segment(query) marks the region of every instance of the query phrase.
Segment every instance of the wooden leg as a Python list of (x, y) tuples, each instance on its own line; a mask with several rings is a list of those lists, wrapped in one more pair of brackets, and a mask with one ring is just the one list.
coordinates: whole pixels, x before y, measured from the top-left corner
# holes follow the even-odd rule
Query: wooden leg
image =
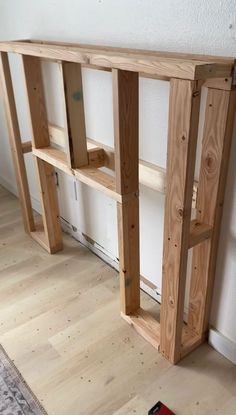
[[(44, 232), (32, 233), (31, 234), (41, 245), (51, 253), (54, 253), (62, 249), (62, 237), (60, 225), (58, 204), (56, 188), (54, 176), (54, 169), (51, 165), (35, 156), (35, 162), (39, 185), (40, 195), (41, 193), (42, 212)], [(26, 89), (28, 98), (28, 104), (29, 114), (32, 130), (32, 140), (33, 148), (40, 149), (40, 148), (50, 146), (50, 141), (48, 127), (47, 113), (46, 109), (40, 59), (32, 56), (23, 56), (23, 64), (24, 68)]]
[(200, 97), (199, 87), (196, 82), (183, 80), (171, 79), (170, 84), (170, 100), (167, 163), (167, 187), (165, 207), (164, 241), (163, 264), (162, 296), (161, 313), (161, 332), (160, 345), (162, 354), (174, 364), (180, 359), (182, 331), (187, 262), (190, 232), (191, 209), (195, 162), (199, 115)]
[(118, 222), (120, 267), (121, 305), (121, 312), (125, 314), (130, 314), (138, 310), (140, 303), (140, 275), (139, 252), (139, 208), (138, 191), (139, 187), (138, 178), (138, 160), (139, 160), (138, 147), (138, 73), (118, 70), (113, 70), (114, 117), (115, 137), (115, 160), (116, 182), (116, 191), (123, 196), (123, 202), (118, 204)]
[(119, 251), (120, 271), (120, 284), (121, 306), (121, 312), (125, 314), (130, 314), (133, 312), (137, 311), (140, 306), (140, 281), (139, 277), (140, 273), (139, 260), (139, 204), (138, 195), (133, 197), (128, 201), (121, 204), (117, 202), (118, 216)]
[(38, 176), (42, 208), (42, 213), (47, 249), (50, 253), (54, 253), (62, 249), (62, 236), (60, 222), (56, 187), (54, 174), (54, 170), (53, 166), (42, 160), (36, 157), (35, 158), (36, 168)]
[(7, 53), (1, 51), (0, 56), (0, 72), (1, 82), (4, 99), (5, 109), (8, 127), (9, 137), (12, 156), (20, 201), (25, 231), (29, 233), (35, 230), (33, 214), (27, 177), (23, 154), (16, 108), (13, 89), (8, 57)]
[(193, 249), (192, 272), (190, 295), (188, 325), (190, 329), (201, 336), (205, 336), (208, 330), (210, 309), (213, 287), (216, 263), (218, 243), (223, 206), (229, 158), (236, 103), (236, 91), (227, 91), (215, 89), (208, 89), (208, 94), (206, 108), (201, 164), (197, 203), (197, 220), (208, 224), (212, 226), (212, 237), (207, 241), (197, 246)]
[(28, 106), (29, 118), (32, 131), (32, 144), (34, 148), (40, 148), (49, 146), (50, 144), (47, 115), (45, 100), (43, 83), (40, 58), (32, 56), (26, 56), (22, 55), (22, 61), (24, 69), (25, 80), (26, 90), (28, 98)]

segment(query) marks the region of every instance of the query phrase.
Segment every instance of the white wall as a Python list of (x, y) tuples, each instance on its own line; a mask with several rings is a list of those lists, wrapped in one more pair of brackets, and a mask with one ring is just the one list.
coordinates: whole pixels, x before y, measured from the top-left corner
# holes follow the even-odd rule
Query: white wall
[[(70, 41), (118, 46), (224, 55), (234, 55), (236, 51), (236, 21), (235, 0), (197, 0), (167, 0), (163, 1), (153, 0), (43, 0), (39, 1), (33, 0), (0, 0), (0, 39), (19, 39), (28, 38)], [(218, 260), (212, 318), (212, 324), (225, 336), (236, 342), (236, 299), (236, 176), (233, 157), (236, 150), (236, 137), (234, 137), (221, 238)], [(77, 185), (78, 201), (75, 200), (73, 180), (60, 175), (60, 183), (59, 196), (62, 216), (82, 232), (97, 242), (111, 258), (117, 258), (116, 212), (114, 202), (83, 185)], [(165, 167), (166, 157), (166, 142), (168, 103), (168, 83), (150, 80), (140, 80), (140, 157)], [(141, 191), (141, 268), (142, 274), (157, 285), (159, 290), (161, 285), (161, 271), (164, 197), (142, 186)], [(88, 136), (109, 145), (113, 145), (113, 132), (111, 74), (84, 69), (83, 75), (86, 110), (86, 127)], [(0, 181), (13, 190), (15, 185), (11, 162), (4, 116), (0, 97), (0, 130), (1, 138), (0, 161)], [(48, 87), (47, 101), (50, 121), (63, 125), (57, 82), (53, 77), (57, 70), (45, 66), (44, 71)], [(17, 95), (17, 106), (22, 119), (21, 126), (22, 137), (27, 140), (29, 136), (20, 72), (21, 68), (15, 64), (17, 59), (13, 57), (12, 67)], [(30, 186), (33, 199), (38, 198), (32, 171), (32, 161), (27, 154), (27, 168), (30, 175)], [(58, 98), (56, 107), (51, 106), (52, 98), (55, 94)]]

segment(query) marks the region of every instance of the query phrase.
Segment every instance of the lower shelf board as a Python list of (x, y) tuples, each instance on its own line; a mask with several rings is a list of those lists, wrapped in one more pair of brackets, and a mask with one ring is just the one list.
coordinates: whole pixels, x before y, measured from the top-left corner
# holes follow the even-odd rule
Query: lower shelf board
[(62, 249), (62, 246), (55, 247), (54, 249), (51, 249), (48, 242), (46, 237), (42, 220), (41, 216), (40, 216), (36, 218), (35, 219), (35, 231), (30, 232), (31, 237), (38, 243), (48, 252), (51, 254), (57, 253), (58, 251)]
[(126, 315), (123, 313), (121, 313), (121, 316), (143, 337), (154, 347), (159, 351), (160, 345), (160, 323), (155, 319), (147, 312), (140, 308), (137, 312), (136, 314), (130, 315)]
[[(134, 314), (130, 315), (126, 315), (123, 313), (121, 313), (122, 318), (126, 320), (137, 332), (155, 348), (160, 352), (160, 323), (147, 312), (141, 308)], [(181, 358), (187, 355), (205, 341), (205, 338), (198, 335), (189, 330), (187, 324), (183, 324), (182, 338), (181, 351)]]
[(48, 246), (46, 239), (46, 238), (43, 225), (42, 223), (39, 223), (35, 224), (35, 231), (31, 232), (31, 237), (37, 242), (46, 250), (49, 252), (50, 252)]
[(205, 342), (206, 338), (194, 333), (188, 328), (187, 324), (184, 324), (182, 332), (182, 336), (181, 353), (181, 358), (182, 358), (188, 354), (196, 348), (201, 344)]

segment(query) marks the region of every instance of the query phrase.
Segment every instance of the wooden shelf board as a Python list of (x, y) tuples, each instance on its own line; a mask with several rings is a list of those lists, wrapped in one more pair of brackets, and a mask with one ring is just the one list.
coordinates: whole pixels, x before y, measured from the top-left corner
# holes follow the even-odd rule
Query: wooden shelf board
[(187, 324), (184, 324), (182, 332), (182, 336), (181, 353), (181, 358), (182, 358), (188, 354), (205, 341), (205, 338), (197, 334), (192, 332), (188, 327)]
[(38, 149), (33, 148), (32, 153), (33, 151), (33, 155), (43, 160), (57, 168), (61, 170), (70, 175), (73, 175), (71, 168), (69, 168), (67, 161), (67, 157), (65, 153), (62, 151), (58, 149), (51, 147), (47, 147)]
[[(123, 313), (121, 313), (122, 318), (128, 322), (144, 339), (151, 343), (153, 347), (160, 351), (160, 323), (147, 312), (141, 308), (134, 314), (130, 315), (126, 315)], [(183, 324), (182, 336), (181, 353), (181, 359), (188, 354), (198, 346), (203, 343), (205, 339), (189, 330), (187, 325)]]
[(116, 192), (115, 180), (112, 176), (97, 169), (89, 166), (87, 166), (82, 168), (73, 170), (74, 176), (82, 182), (92, 187), (97, 190), (101, 191), (108, 196), (119, 202), (123, 201), (122, 200), (122, 196)]
[(136, 314), (130, 315), (126, 315), (123, 313), (121, 313), (122, 318), (126, 320), (131, 326), (155, 348), (159, 351), (160, 343), (160, 323), (155, 319), (147, 312), (140, 308), (137, 312)]
[[(91, 166), (86, 166), (79, 169), (72, 169), (68, 167), (66, 154), (62, 151), (58, 149), (51, 147), (47, 147), (45, 148), (37, 149), (33, 148), (33, 155), (43, 160), (68, 174), (72, 175), (79, 180), (84, 183), (104, 193), (108, 196), (114, 199), (119, 202), (123, 201), (122, 200), (122, 196), (116, 192), (115, 183), (115, 178), (108, 174), (103, 172), (96, 168)], [(94, 154), (93, 150), (90, 154)]]

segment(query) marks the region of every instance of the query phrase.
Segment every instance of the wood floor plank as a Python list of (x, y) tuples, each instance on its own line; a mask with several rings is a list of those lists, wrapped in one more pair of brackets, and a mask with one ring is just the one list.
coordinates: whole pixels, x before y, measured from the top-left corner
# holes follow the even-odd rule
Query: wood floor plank
[[(187, 415), (207, 415), (216, 413), (233, 415), (235, 411), (236, 367), (206, 344), (181, 361), (180, 365), (173, 367), (148, 343), (140, 336), (119, 316), (119, 283), (116, 271), (112, 269), (89, 251), (67, 235), (63, 235), (64, 250), (56, 255), (49, 255), (24, 233), (23, 224), (20, 220), (15, 238), (12, 234), (11, 215), (7, 219), (2, 243), (7, 240), (7, 246), (0, 246), (0, 341), (20, 371), (47, 411), (48, 415), (63, 415), (67, 414), (80, 415), (122, 415), (145, 414), (159, 399), (166, 403), (176, 414)], [(0, 206), (2, 194), (9, 207), (14, 204), (16, 217), (12, 217), (13, 225), (16, 218), (20, 218), (20, 210), (16, 209), (17, 203), (15, 198), (0, 188)], [(142, 294), (142, 307), (152, 314), (159, 314), (158, 305), (147, 296)], [(5, 215), (0, 208), (0, 224)], [(9, 234), (5, 231), (9, 225)]]

